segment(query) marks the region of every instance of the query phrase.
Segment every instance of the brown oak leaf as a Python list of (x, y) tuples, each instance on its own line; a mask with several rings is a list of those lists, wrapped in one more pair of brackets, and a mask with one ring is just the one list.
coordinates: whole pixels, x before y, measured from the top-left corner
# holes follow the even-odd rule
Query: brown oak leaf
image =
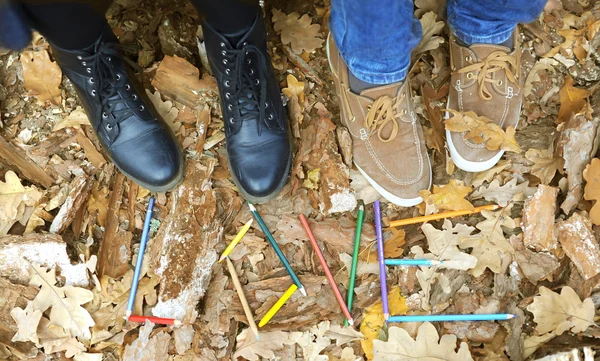
[(53, 104), (57, 105), (61, 103), (61, 90), (57, 87), (61, 84), (62, 78), (62, 73), (57, 63), (51, 61), (46, 50), (28, 51), (23, 52), (20, 59), (23, 70), (24, 87), (28, 90), (29, 95), (36, 96), (41, 103), (49, 101)]
[(298, 13), (294, 12), (286, 14), (276, 9), (272, 10), (273, 15), (272, 20), (274, 24), (274, 30), (281, 35), (282, 44), (290, 44), (293, 51), (298, 54), (302, 54), (305, 51), (310, 54), (322, 46), (324, 40), (319, 37), (320, 24), (311, 24), (311, 18), (308, 14), (304, 14), (301, 18)]
[(445, 121), (446, 129), (453, 132), (466, 132), (465, 138), (479, 144), (484, 144), (488, 150), (498, 150), (500, 149), (511, 152), (520, 153), (521, 149), (515, 138), (515, 127), (509, 126), (505, 131), (498, 125), (492, 122), (484, 116), (478, 116), (474, 111), (461, 112), (451, 109), (447, 109), (453, 116)]

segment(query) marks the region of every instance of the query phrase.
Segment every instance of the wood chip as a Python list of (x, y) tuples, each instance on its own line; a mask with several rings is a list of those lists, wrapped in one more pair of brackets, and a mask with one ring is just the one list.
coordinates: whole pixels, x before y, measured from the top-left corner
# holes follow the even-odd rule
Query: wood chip
[(101, 169), (104, 164), (106, 164), (106, 161), (102, 154), (98, 151), (94, 145), (90, 140), (83, 132), (81, 129), (77, 134), (76, 139), (77, 143), (83, 148), (88, 159), (97, 169)]
[(39, 184), (48, 189), (55, 181), (48, 173), (31, 159), (24, 151), (9, 143), (2, 137), (0, 137), (0, 163), (1, 163), (15, 170), (16, 173), (34, 183)]
[(75, 217), (77, 212), (88, 198), (94, 181), (89, 176), (82, 175), (73, 180), (70, 186), (70, 191), (65, 201), (62, 205), (58, 213), (52, 222), (50, 228), (50, 232), (60, 234), (69, 226)]
[(587, 280), (595, 276), (600, 273), (600, 247), (593, 233), (591, 221), (576, 213), (567, 220), (557, 223), (558, 239), (564, 251), (576, 267), (583, 278)]
[(524, 235), (524, 239), (523, 243), (528, 247), (540, 251), (552, 252), (556, 250), (558, 245), (554, 227), (554, 222), (556, 207), (556, 202), (559, 189), (540, 184), (535, 194), (526, 200), (523, 212), (522, 225)]

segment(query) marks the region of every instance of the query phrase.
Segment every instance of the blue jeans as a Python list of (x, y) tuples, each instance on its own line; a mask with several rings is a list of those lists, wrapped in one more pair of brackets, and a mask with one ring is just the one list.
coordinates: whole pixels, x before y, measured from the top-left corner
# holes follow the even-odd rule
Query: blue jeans
[[(410, 63), (410, 52), (420, 41), (422, 34), (421, 24), (413, 15), (413, 0), (331, 0), (331, 10), (330, 27), (332, 35), (349, 69), (358, 79), (375, 84), (386, 84), (403, 80), (406, 76)], [(454, 35), (462, 41), (468, 44), (478, 43), (497, 44), (507, 40), (513, 32), (517, 24), (531, 22), (539, 16), (547, 0), (447, 0), (448, 23)]]

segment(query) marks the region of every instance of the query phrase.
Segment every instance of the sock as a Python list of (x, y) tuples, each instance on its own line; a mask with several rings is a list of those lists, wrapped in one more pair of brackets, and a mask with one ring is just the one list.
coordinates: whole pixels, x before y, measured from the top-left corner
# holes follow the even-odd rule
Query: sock
[(250, 28), (253, 24), (257, 16), (259, 7), (258, 0), (190, 0), (200, 15), (205, 21), (222, 34), (233, 34), (234, 37), (243, 30)]
[[(508, 39), (496, 45), (499, 45), (504, 46), (512, 50), (513, 50), (514, 46), (514, 32)], [(456, 42), (460, 45), (464, 47), (468, 47), (473, 44), (468, 44), (457, 37), (456, 38)]]
[(360, 94), (363, 90), (376, 87), (381, 86), (381, 84), (375, 84), (360, 80), (360, 79), (356, 78), (353, 73), (349, 71), (349, 85), (352, 92), (356, 94)]

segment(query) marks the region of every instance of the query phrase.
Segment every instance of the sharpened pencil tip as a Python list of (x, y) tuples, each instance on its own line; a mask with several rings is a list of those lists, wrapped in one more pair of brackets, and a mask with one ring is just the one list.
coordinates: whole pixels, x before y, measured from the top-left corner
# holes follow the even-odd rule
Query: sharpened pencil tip
[(443, 264), (443, 261), (433, 260), (431, 262), (432, 265), (439, 265)]
[(353, 319), (349, 319), (348, 322), (350, 326), (354, 326), (354, 322)]
[(514, 314), (508, 314), (507, 317), (507, 319), (514, 319), (518, 317)]
[(387, 322), (389, 318), (389, 313), (384, 313), (384, 320)]
[(182, 321), (178, 320), (175, 320), (173, 321), (175, 326), (179, 326), (183, 324)]
[(128, 310), (126, 312), (125, 319), (128, 320), (132, 313), (132, 311)]
[(218, 261), (218, 263), (220, 263), (226, 258), (224, 257), (222, 255)]
[(255, 334), (256, 339), (259, 340), (260, 340), (260, 338), (258, 334)]
[(304, 287), (303, 286), (299, 288), (299, 290), (303, 295), (304, 296), (306, 297), (307, 295), (307, 293)]
[(251, 212), (255, 212), (256, 210), (255, 206), (251, 203), (248, 201), (248, 205), (251, 211)]

